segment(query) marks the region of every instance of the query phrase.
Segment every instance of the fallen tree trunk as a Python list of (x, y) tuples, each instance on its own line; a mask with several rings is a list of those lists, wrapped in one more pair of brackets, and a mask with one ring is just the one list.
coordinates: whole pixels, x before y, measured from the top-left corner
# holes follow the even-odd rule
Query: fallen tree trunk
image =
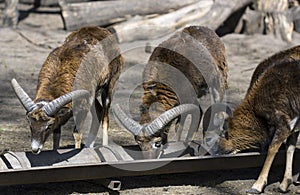
[(146, 17), (137, 16), (125, 22), (110, 27), (116, 34), (120, 43), (125, 42), (129, 42), (137, 40), (142, 40), (155, 39), (163, 36), (170, 33), (174, 32), (177, 28), (177, 26), (182, 26), (186, 23), (186, 19), (189, 18), (201, 17), (207, 12), (208, 12), (213, 3), (212, 1), (203, 1), (183, 8), (173, 12), (153, 18), (149, 19)]
[(178, 9), (187, 5), (197, 2), (199, 0), (142, 0), (129, 0), (103, 1), (99, 1), (84, 3), (73, 3), (69, 4), (64, 1), (66, 0), (58, 0), (62, 10), (62, 16), (64, 20), (65, 29), (69, 30), (73, 30), (85, 25), (96, 25), (103, 26), (111, 24), (117, 21), (121, 21), (126, 19), (125, 16), (132, 15), (160, 14), (169, 12), (172, 9)]
[(177, 29), (182, 28), (188, 25), (199, 25), (206, 26), (214, 30), (216, 30), (231, 14), (240, 9), (250, 4), (253, 0), (230, 0), (232, 1), (217, 0), (213, 1), (203, 0), (189, 6), (180, 9), (170, 13), (153, 18), (149, 19), (146, 17), (136, 17), (132, 19), (122, 23), (114, 25), (111, 27), (116, 34), (120, 43), (125, 42), (129, 42), (137, 40), (143, 40), (156, 39), (166, 35), (173, 32)]
[(194, 22), (208, 27), (215, 30), (221, 25), (222, 25), (225, 20), (232, 14), (237, 11), (249, 5), (254, 1), (252, 0), (232, 0), (228, 1), (220, 0), (215, 0), (215, 2), (213, 6), (209, 12), (204, 16), (195, 21)]
[[(19, 3), (25, 4), (29, 4), (41, 6), (59, 6), (58, 0), (19, 0)], [(86, 2), (91, 0), (66, 0), (67, 3), (71, 3)]]

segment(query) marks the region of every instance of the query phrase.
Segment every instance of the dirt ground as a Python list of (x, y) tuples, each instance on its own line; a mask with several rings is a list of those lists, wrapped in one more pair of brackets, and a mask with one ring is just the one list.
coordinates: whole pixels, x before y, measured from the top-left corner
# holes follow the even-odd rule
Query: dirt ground
[[(11, 78), (16, 78), (30, 96), (34, 97), (37, 80), (37, 76), (43, 62), (51, 50), (62, 43), (69, 32), (64, 31), (62, 20), (58, 14), (48, 14), (30, 13), (25, 19), (20, 22), (18, 29), (14, 30), (0, 27), (0, 148), (8, 148), (13, 151), (30, 151), (30, 133), (25, 117), (25, 112), (12, 91), (10, 84)], [(260, 168), (252, 169), (201, 172), (185, 174), (176, 174), (130, 177), (117, 178), (122, 182), (122, 189), (117, 193), (124, 194), (245, 194), (246, 189), (250, 188), (260, 172)], [(253, 70), (260, 61), (278, 51), (300, 44), (300, 35), (295, 33), (292, 43), (287, 43), (270, 36), (259, 35), (251, 36), (235, 34), (230, 34), (222, 37), (226, 47), (228, 56), (230, 88), (227, 93), (227, 101), (238, 104), (245, 95)], [(116, 91), (115, 102), (126, 104), (127, 96), (132, 89), (136, 89), (135, 95), (131, 94), (131, 98), (139, 100), (141, 93), (138, 89), (142, 69), (140, 65), (147, 61), (149, 54), (144, 52), (145, 41), (139, 41), (132, 43), (121, 44), (121, 46), (126, 62), (126, 68), (118, 84)], [(85, 181), (13, 186), (0, 187), (0, 194), (114, 194), (99, 184), (98, 180)], [(134, 144), (132, 135), (121, 129), (112, 116), (111, 120), (110, 141), (120, 144)], [(263, 194), (280, 194), (275, 190), (283, 176), (283, 168), (279, 167), (271, 170), (269, 182)], [(74, 123), (70, 121), (63, 129), (62, 146), (73, 145), (72, 131)], [(299, 186), (291, 185), (289, 194), (295, 194), (300, 191)], [(51, 141), (48, 141), (45, 149), (51, 149)], [(150, 42), (153, 46), (161, 40)]]

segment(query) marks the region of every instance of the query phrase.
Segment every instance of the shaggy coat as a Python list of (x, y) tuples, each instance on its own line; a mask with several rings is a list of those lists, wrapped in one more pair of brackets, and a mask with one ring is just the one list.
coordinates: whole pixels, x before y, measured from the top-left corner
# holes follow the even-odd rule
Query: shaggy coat
[[(264, 151), (266, 150), (274, 134), (274, 126), (277, 120), (274, 114), (276, 110), (282, 110), (283, 113), (289, 113), (297, 109), (297, 104), (292, 103), (295, 101), (299, 103), (297, 99), (298, 95), (294, 90), (290, 91), (290, 86), (283, 86), (286, 85), (292, 85), (294, 89), (300, 86), (296, 85), (298, 77), (293, 77), (293, 75), (297, 76), (297, 67), (294, 71), (291, 67), (295, 65), (300, 59), (300, 45), (292, 48), (279, 52), (260, 63), (254, 71), (247, 94), (240, 106), (236, 108), (233, 114), (233, 118), (229, 118), (228, 131), (228, 140), (221, 140), (221, 146), (222, 153), (236, 152), (249, 150)], [(291, 113), (289, 118), (293, 119), (296, 115)], [(291, 84), (294, 82), (294, 86)]]
[[(74, 131), (74, 135), (76, 143), (76, 148), (80, 148), (84, 121), (87, 115), (88, 111), (92, 111), (93, 116), (91, 129), (93, 136), (89, 138), (87, 145), (92, 145), (98, 130), (99, 123), (102, 123), (104, 136), (103, 144), (107, 144), (107, 131), (109, 123), (108, 115), (114, 86), (120, 74), (124, 64), (118, 45), (113, 35), (106, 29), (94, 26), (84, 27), (71, 33), (66, 39), (62, 45), (51, 52), (42, 66), (38, 78), (38, 82), (36, 96), (33, 101), (38, 107), (33, 110), (29, 110), (27, 114), (27, 118), (30, 124), (32, 136), (32, 148), (35, 152), (39, 152), (50, 133), (54, 133), (53, 139), (53, 148), (58, 149), (61, 130), (61, 126), (65, 124), (72, 115), (75, 116), (76, 127)], [(69, 93), (77, 90), (84, 90), (90, 93), (88, 98), (75, 101), (74, 105), (67, 103), (51, 116), (48, 116), (43, 109), (48, 103)]]
[[(161, 113), (184, 103), (191, 103), (199, 105), (197, 98), (201, 97), (210, 91), (214, 102), (218, 102), (222, 100), (226, 88), (228, 88), (227, 77), (228, 67), (226, 57), (225, 47), (223, 43), (214, 31), (208, 28), (200, 26), (190, 26), (175, 34), (155, 48), (144, 70), (143, 77), (144, 80), (143, 85), (144, 93), (142, 98), (141, 113), (141, 124), (147, 124)], [(148, 150), (150, 146), (143, 143), (148, 143), (152, 140), (162, 140), (163, 144), (167, 142), (168, 126), (162, 131), (158, 132), (156, 136), (152, 137), (148, 137), (142, 133), (135, 137), (143, 150)], [(148, 111), (152, 105), (156, 105), (155, 109), (157, 112), (152, 119)], [(159, 139), (154, 137), (160, 137)]]
[(300, 92), (300, 47), (299, 46), (281, 52), (276, 54), (259, 64), (253, 75), (251, 83), (246, 96), (241, 104), (234, 112), (232, 118), (229, 118), (228, 126), (228, 130), (226, 138), (221, 138), (219, 144), (219, 153), (234, 153), (246, 151), (264, 151), (268, 150), (268, 155), (261, 173), (258, 179), (249, 192), (252, 193), (261, 193), (267, 182), (268, 173), (274, 158), (281, 144), (286, 140), (288, 148), (287, 156), (286, 171), (284, 179), (280, 186), (280, 191), (286, 191), (288, 187), (292, 182), (292, 177), (291, 166), (296, 143), (299, 132)]

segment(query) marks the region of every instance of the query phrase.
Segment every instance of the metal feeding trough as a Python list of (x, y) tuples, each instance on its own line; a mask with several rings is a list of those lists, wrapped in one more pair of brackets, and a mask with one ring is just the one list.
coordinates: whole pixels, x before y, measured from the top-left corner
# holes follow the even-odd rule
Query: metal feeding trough
[[(55, 151), (44, 151), (38, 155), (35, 155), (30, 152), (18, 152), (14, 153), (6, 151), (1, 155), (0, 162), (0, 185), (10, 185), (39, 183), (58, 182), (82, 180), (95, 179), (104, 179), (125, 176), (135, 176), (157, 174), (179, 173), (216, 170), (229, 169), (236, 169), (256, 167), (261, 167), (265, 161), (266, 154), (254, 153), (242, 153), (233, 155), (205, 156), (192, 156), (199, 151), (200, 146), (199, 143), (191, 141), (185, 149), (181, 148), (186, 144), (180, 143), (170, 143), (163, 154), (160, 159), (143, 159), (138, 146), (129, 146), (125, 147), (117, 146), (113, 146), (78, 149), (62, 149)], [(280, 151), (277, 155), (272, 166), (285, 165), (285, 151)], [(117, 181), (108, 182), (108, 187), (115, 190), (120, 188), (120, 183)], [(294, 165), (299, 166), (300, 162), (300, 156), (299, 149), (297, 149), (294, 158)], [(295, 170), (299, 170), (298, 166)]]
[[(184, 141), (170, 142), (164, 146), (158, 159), (144, 159), (143, 154), (137, 145), (131, 146), (120, 146), (116, 145), (100, 146), (92, 148), (74, 149), (60, 149), (56, 151), (44, 151), (37, 155), (30, 152), (20, 152), (0, 151), (0, 185), (12, 185), (70, 181), (94, 179), (106, 179), (127, 176), (135, 176), (157, 174), (182, 173), (202, 171), (262, 167), (266, 154), (257, 153), (257, 152), (222, 155), (211, 155), (208, 153), (203, 156), (203, 145), (198, 141), (193, 140), (191, 141)], [(276, 156), (272, 166), (285, 165), (285, 151), (280, 150)], [(300, 153), (298, 148), (294, 155), (294, 170), (299, 171), (300, 159)], [(114, 190), (120, 189), (120, 181), (110, 181), (105, 185)]]

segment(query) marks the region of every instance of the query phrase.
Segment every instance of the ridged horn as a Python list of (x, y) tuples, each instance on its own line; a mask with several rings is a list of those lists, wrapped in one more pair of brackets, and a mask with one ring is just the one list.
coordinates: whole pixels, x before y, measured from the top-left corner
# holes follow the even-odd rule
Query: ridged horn
[(81, 97), (82, 97), (89, 94), (90, 93), (86, 90), (75, 90), (77, 91), (73, 91), (59, 97), (53, 100), (43, 107), (44, 112), (49, 116), (52, 116), (58, 111), (65, 105), (69, 103), (74, 99)]
[[(223, 113), (223, 112), (227, 114), (228, 116), (232, 117), (232, 111), (228, 103), (224, 102), (225, 103), (216, 103), (212, 105), (209, 107), (208, 108), (204, 114), (204, 116), (202, 122), (203, 132), (206, 132), (210, 130), (214, 130), (218, 128), (220, 126), (217, 126), (215, 119), (215, 114), (219, 113)], [(218, 120), (217, 122), (219, 122)]]
[(16, 79), (13, 78), (11, 81), (12, 86), (16, 95), (23, 106), (26, 110), (28, 112), (29, 112), (36, 108), (37, 106), (33, 101), (23, 89), (18, 83), (16, 80)]
[(144, 127), (137, 122), (132, 119), (123, 111), (119, 105), (120, 104), (116, 104), (113, 108), (113, 111), (116, 117), (125, 128), (134, 135), (138, 135), (143, 128)]
[(163, 128), (170, 122), (174, 119), (182, 114), (192, 112), (200, 112), (199, 107), (193, 104), (183, 104), (178, 106), (177, 106), (167, 111), (162, 114), (148, 125), (145, 128), (145, 133), (147, 133), (149, 135), (153, 135), (157, 132)]

